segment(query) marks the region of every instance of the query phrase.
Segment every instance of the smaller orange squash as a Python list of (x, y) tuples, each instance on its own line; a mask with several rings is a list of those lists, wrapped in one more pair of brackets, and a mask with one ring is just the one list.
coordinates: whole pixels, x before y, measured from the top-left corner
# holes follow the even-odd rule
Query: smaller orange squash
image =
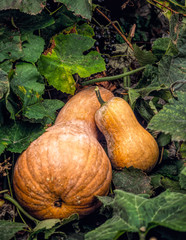
[(97, 88), (96, 92), (98, 97), (102, 103), (102, 105), (95, 115), (95, 120), (98, 127), (105, 137), (107, 142), (108, 155), (114, 168), (119, 169), (132, 166), (136, 168), (141, 169), (145, 171), (151, 171), (156, 164), (158, 160), (159, 152), (158, 146), (155, 140), (150, 133), (143, 128), (139, 123), (136, 118), (131, 108), (127, 102), (123, 99), (118, 97), (114, 97), (104, 104), (100, 98), (99, 91)]

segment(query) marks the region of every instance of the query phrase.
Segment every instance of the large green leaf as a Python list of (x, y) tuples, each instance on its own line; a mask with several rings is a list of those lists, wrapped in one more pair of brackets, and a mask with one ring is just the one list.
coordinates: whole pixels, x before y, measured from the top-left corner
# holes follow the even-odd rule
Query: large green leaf
[(31, 33), (26, 33), (21, 36), (23, 52), (23, 57), (21, 59), (28, 62), (34, 63), (38, 60), (40, 56), (43, 51), (45, 42), (44, 42), (43, 38), (42, 38)]
[(45, 92), (44, 91), (45, 86), (43, 82), (42, 77), (35, 66), (33, 64), (27, 63), (21, 62), (23, 63), (18, 63), (16, 66), (15, 74), (12, 80), (11, 81), (11, 87), (16, 95), (19, 96), (23, 104), (23, 107), (33, 104), (37, 102), (41, 99), (41, 95)]
[(186, 107), (185, 109), (186, 101), (186, 93), (184, 92), (177, 92), (178, 100), (174, 99), (171, 99), (169, 103), (164, 106), (162, 110), (152, 118), (148, 126), (150, 129), (163, 132), (172, 136), (172, 140), (179, 141), (186, 140), (186, 118), (185, 120), (186, 112)]
[(9, 28), (0, 28), (0, 62), (4, 61), (5, 59), (9, 59), (13, 61), (14, 61), (18, 59), (22, 56), (23, 56), (22, 48), (21, 44), (21, 40), (19, 31), (11, 31), (7, 29)]
[(45, 99), (44, 101), (31, 105), (27, 107), (24, 113), (24, 116), (30, 119), (43, 120), (44, 118), (48, 120), (47, 123), (53, 123), (55, 119), (56, 115), (55, 113), (57, 109), (58, 109), (64, 106), (64, 104), (62, 101), (55, 99)]
[(74, 12), (76, 14), (74, 15), (79, 15), (83, 17), (84, 18), (91, 20), (92, 12), (92, 1), (90, 0), (75, 0), (77, 1), (71, 0), (55, 0), (56, 2), (60, 2), (66, 5), (68, 9), (69, 10)]
[(18, 9), (22, 12), (24, 12), (30, 14), (36, 14), (42, 11), (42, 10), (45, 6), (46, 0), (33, 0), (35, 1), (29, 0), (21, 0), (23, 1), (17, 0), (1, 0), (0, 9), (1, 10), (14, 9)]
[(26, 225), (22, 223), (14, 222), (4, 220), (0, 220), (0, 239), (3, 240), (9, 240), (13, 238), (16, 233), (22, 230), (26, 227)]
[(3, 126), (1, 126), (0, 131), (0, 150), (1, 150), (0, 154), (3, 152), (5, 148), (9, 151), (16, 153), (20, 153), (28, 147), (30, 143), (38, 137), (44, 132), (44, 127), (39, 124), (32, 124), (24, 122), (15, 122), (14, 124)]
[(0, 99), (3, 98), (3, 97), (7, 92), (9, 89), (9, 85), (8, 74), (0, 68)]
[(54, 41), (55, 47), (46, 55), (42, 55), (38, 63), (39, 71), (45, 76), (51, 86), (52, 85), (57, 89), (67, 93), (74, 94), (75, 88), (75, 83), (74, 79), (72, 75), (78, 73), (80, 77), (88, 77), (92, 74), (103, 71), (105, 68), (105, 64), (103, 59), (100, 54), (96, 51), (92, 51), (86, 55), (83, 54), (84, 52), (92, 47), (95, 41), (89, 37), (77, 34), (60, 34), (54, 37)]
[(126, 231), (129, 232), (139, 232), (141, 228), (146, 229), (153, 225), (159, 225), (178, 231), (186, 232), (186, 194), (177, 193), (166, 191), (156, 197), (149, 199), (142, 196), (129, 193), (119, 190), (114, 191), (116, 194), (113, 200), (108, 201), (108, 198), (102, 197), (98, 198), (106, 205), (113, 209), (113, 214), (112, 218), (108, 220), (103, 224), (99, 227), (85, 235), (85, 240), (89, 240), (93, 239), (100, 240), (111, 240), (118, 239), (115, 237)]

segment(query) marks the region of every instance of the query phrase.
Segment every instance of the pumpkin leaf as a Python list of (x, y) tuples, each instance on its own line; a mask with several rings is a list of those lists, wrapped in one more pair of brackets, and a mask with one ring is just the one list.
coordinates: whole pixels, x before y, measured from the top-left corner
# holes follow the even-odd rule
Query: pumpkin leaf
[(31, 33), (26, 33), (21, 36), (23, 52), (24, 56), (21, 59), (28, 62), (34, 63), (38, 60), (40, 56), (43, 51), (45, 42), (44, 42), (43, 38), (42, 38)]
[(0, 99), (2, 99), (5, 94), (6, 94), (9, 89), (9, 85), (8, 74), (4, 71), (1, 69), (0, 70)]
[(68, 9), (69, 10), (74, 12), (74, 14), (79, 16), (80, 14), (80, 16), (89, 20), (91, 20), (92, 12), (92, 1), (88, 0), (75, 0), (77, 1), (71, 0), (56, 0), (56, 2), (60, 2), (66, 5)]
[(24, 122), (16, 122), (14, 123), (9, 125), (3, 126), (0, 129), (0, 151), (1, 149), (0, 155), (4, 150), (5, 148), (9, 151), (17, 153), (20, 153), (28, 147), (30, 143), (36, 139), (38, 137), (44, 132), (44, 128), (39, 124), (32, 124)]
[(56, 115), (55, 113), (57, 109), (58, 109), (64, 106), (64, 104), (62, 101), (55, 99), (46, 99), (41, 102), (28, 106), (25, 111), (24, 116), (30, 119), (37, 119), (35, 120), (47, 118), (50, 121), (46, 123), (53, 123), (55, 119)]
[(170, 134), (172, 136), (172, 140), (179, 141), (185, 141), (186, 139), (186, 135), (185, 131), (186, 127), (186, 121), (185, 117), (186, 113), (185, 107), (186, 101), (186, 93), (184, 92), (177, 92), (178, 100), (175, 100), (174, 98), (170, 100), (168, 104), (164, 105), (163, 109), (159, 111), (159, 113), (154, 116), (151, 120), (148, 126), (150, 129), (163, 132), (166, 134)]
[(17, 232), (18, 232), (24, 229), (26, 226), (25, 224), (17, 222), (13, 222), (5, 220), (0, 220), (0, 239), (3, 240), (9, 240), (13, 238)]
[(19, 0), (1, 0), (0, 9), (1, 10), (14, 9), (18, 9), (22, 12), (29, 14), (37, 14), (42, 11), (42, 10), (45, 6), (46, 0), (35, 0), (37, 1), (28, 0), (24, 1), (26, 0), (21, 1)]
[(136, 194), (144, 194), (144, 193), (148, 194), (152, 194), (152, 188), (150, 184), (151, 180), (149, 176), (148, 176), (142, 171), (141, 170), (130, 167), (131, 168), (125, 168), (121, 171), (113, 171), (113, 183), (116, 189), (119, 189)]
[(45, 77), (48, 81), (50, 85), (53, 85), (56, 89), (70, 94), (74, 94), (75, 88), (75, 82), (72, 74), (78, 73), (80, 77), (88, 77), (92, 74), (105, 70), (105, 64), (103, 59), (100, 54), (96, 51), (92, 51), (86, 55), (83, 55), (84, 52), (92, 47), (95, 41), (89, 37), (72, 33), (74, 34), (60, 34), (54, 37), (54, 43), (52, 43), (56, 46), (52, 49), (52, 52), (48, 52), (46, 56), (43, 54), (39, 60), (38, 64), (39, 70)]
[(42, 77), (35, 66), (33, 64), (22, 62), (23, 63), (18, 63), (16, 66), (15, 74), (10, 84), (13, 91), (21, 100), (23, 104), (23, 107), (33, 104), (39, 101), (44, 91), (45, 86), (43, 82)]
[(103, 196), (98, 198), (107, 206), (113, 209), (113, 214), (112, 218), (108, 220), (103, 224), (99, 227), (85, 235), (85, 240), (96, 239), (103, 240), (114, 240), (118, 234), (126, 232), (140, 232), (141, 228), (147, 229), (153, 226), (159, 225), (178, 231), (186, 232), (186, 223), (185, 219), (186, 209), (186, 195), (184, 194), (167, 191), (162, 193), (156, 197), (148, 199), (141, 195), (137, 195), (130, 193), (125, 192), (121, 190), (115, 190), (115, 196), (111, 202), (105, 201)]

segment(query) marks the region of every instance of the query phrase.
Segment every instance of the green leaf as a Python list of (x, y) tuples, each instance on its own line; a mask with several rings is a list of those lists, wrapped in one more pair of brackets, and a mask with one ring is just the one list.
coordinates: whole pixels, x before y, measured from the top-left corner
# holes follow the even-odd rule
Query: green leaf
[(36, 14), (42, 11), (42, 10), (45, 6), (46, 0), (34, 0), (36, 1), (28, 0), (22, 0), (24, 1), (16, 0), (1, 0), (0, 9), (1, 10), (14, 9), (18, 9), (22, 12), (24, 12), (30, 14)]
[(96, 51), (91, 52), (86, 55), (83, 55), (84, 52), (92, 47), (95, 41), (91, 38), (86, 36), (75, 34), (71, 34), (63, 35), (65, 34), (60, 34), (54, 38), (55, 46), (52, 50), (52, 54), (50, 51), (47, 55), (42, 55), (38, 63), (39, 70), (45, 77), (48, 81), (50, 85), (53, 85), (56, 89), (70, 94), (74, 94), (75, 88), (75, 83), (74, 79), (72, 75), (78, 73), (80, 77), (88, 77), (92, 74), (105, 70), (105, 64), (103, 59), (100, 54)]
[(186, 190), (186, 167), (184, 167), (180, 173), (179, 177), (179, 181), (181, 188)]
[(164, 106), (162, 110), (152, 118), (148, 126), (150, 129), (163, 132), (166, 134), (170, 134), (172, 136), (172, 140), (179, 141), (185, 141), (186, 139), (186, 118), (185, 120), (186, 112), (185, 106), (186, 104), (186, 93), (184, 92), (177, 92), (178, 100), (172, 99), (169, 102), (169, 103)]
[(31, 33), (26, 33), (21, 36), (23, 52), (24, 56), (21, 59), (28, 62), (34, 63), (38, 60), (40, 56), (43, 51), (45, 42), (44, 42), (43, 38), (42, 38)]
[(64, 106), (64, 104), (62, 101), (54, 99), (45, 99), (44, 101), (37, 103), (33, 105), (28, 106), (25, 111), (24, 116), (30, 119), (34, 119), (38, 120), (39, 119), (48, 118), (49, 120), (48, 124), (49, 123), (53, 123), (55, 119), (56, 115), (55, 113), (57, 109), (58, 109)]
[(0, 99), (2, 99), (9, 89), (9, 85), (8, 74), (0, 68)]
[[(116, 239), (117, 234), (127, 231), (128, 232), (139, 232), (142, 227), (147, 229), (153, 224), (154, 226), (159, 225), (178, 231), (186, 232), (186, 223), (185, 219), (186, 211), (186, 194), (177, 193), (166, 191), (162, 193), (156, 197), (149, 199), (145, 198), (141, 196), (130, 193), (125, 192), (121, 190), (115, 190), (115, 197), (109, 204), (107, 200), (107, 205), (113, 210), (113, 214), (112, 218), (108, 220), (103, 224), (99, 227), (85, 235), (85, 240), (97, 239), (98, 240), (112, 240)], [(104, 204), (104, 197), (99, 198)]]
[(152, 194), (152, 188), (150, 184), (150, 177), (148, 177), (145, 173), (138, 169), (132, 168), (126, 168), (121, 171), (114, 171), (113, 174), (113, 183), (116, 189), (119, 189), (136, 194), (144, 194), (144, 193), (148, 194)]
[(23, 55), (21, 43), (20, 35), (19, 31), (11, 31), (7, 29), (9, 28), (0, 28), (0, 62), (4, 61), (6, 59), (10, 59), (8, 60), (14, 61), (18, 59)]
[(26, 226), (25, 224), (16, 222), (12, 222), (7, 220), (0, 220), (0, 239), (3, 240), (9, 240), (13, 238), (17, 232), (18, 232), (24, 229)]
[(134, 54), (138, 61), (141, 66), (144, 66), (148, 64), (152, 64), (156, 62), (157, 60), (155, 56), (154, 54), (153, 56), (153, 53), (149, 51), (143, 50), (136, 45), (134, 45)]
[(7, 73), (9, 73), (12, 68), (12, 63), (8, 60), (6, 61), (5, 61), (0, 64), (0, 68)]
[[(159, 82), (160, 84), (164, 84), (165, 86), (169, 87), (174, 83), (177, 81), (186, 81), (186, 57), (185, 59), (186, 53), (186, 25), (183, 25), (177, 34), (178, 36), (177, 40), (177, 44), (178, 54), (174, 56), (169, 55), (165, 55), (161, 60), (159, 63), (158, 69), (159, 73)], [(186, 86), (185, 85), (181, 88), (185, 90), (186, 90)]]
[(0, 148), (2, 152), (0, 152), (0, 154), (2, 153), (5, 148), (9, 151), (16, 153), (20, 153), (28, 147), (30, 143), (40, 136), (44, 131), (44, 128), (39, 124), (32, 124), (24, 122), (16, 122), (10, 125), (2, 126), (0, 129)]
[(169, 38), (160, 38), (155, 41), (154, 42), (152, 47), (152, 51), (155, 56), (159, 59), (161, 59), (165, 54), (168, 55), (172, 56), (177, 55), (178, 51), (175, 45), (173, 44), (171, 39)]
[(35, 66), (29, 63), (25, 63), (21, 62), (23, 63), (18, 63), (16, 66), (15, 74), (12, 80), (11, 81), (11, 87), (15, 94), (20, 97), (23, 104), (23, 107), (33, 104), (39, 101), (44, 91), (45, 86), (43, 82), (42, 77)]
[(136, 101), (140, 96), (140, 92), (139, 94), (138, 90), (131, 88), (129, 88), (128, 93), (130, 104), (130, 105), (133, 109), (135, 104), (136, 102)]
[(68, 9), (68, 10), (73, 11), (75, 15), (80, 15), (84, 18), (89, 19), (87, 20), (91, 20), (92, 12), (92, 1), (88, 0), (75, 0), (77, 1), (71, 0), (56, 0), (56, 2), (60, 2), (66, 5)]
[[(158, 80), (160, 85), (162, 84), (166, 86), (167, 87), (169, 87), (177, 81), (186, 81), (186, 59), (184, 58), (179, 57), (179, 55), (175, 57), (165, 55), (161, 60), (159, 63), (158, 67), (159, 75)], [(186, 89), (185, 85), (183, 85), (182, 90), (184, 90)]]
[(170, 143), (171, 139), (171, 136), (168, 134), (160, 133), (157, 139), (158, 145), (158, 146), (163, 147)]
[(186, 142), (184, 142), (181, 144), (180, 151), (181, 157), (184, 159), (186, 159)]
[[(50, 239), (48, 238), (52, 236), (51, 235), (55, 233), (56, 229), (57, 229), (62, 226), (67, 224), (75, 220), (78, 220), (78, 215), (76, 214), (74, 214), (69, 217), (62, 220), (58, 219), (49, 219), (41, 221), (39, 223), (33, 230), (33, 232), (30, 237), (32, 240), (33, 236), (37, 236), (39, 232), (40, 233), (43, 232), (45, 237), (44, 239)], [(60, 234), (65, 236), (66, 235), (62, 232), (60, 232)], [(37, 239), (37, 238), (38, 237), (34, 238)]]

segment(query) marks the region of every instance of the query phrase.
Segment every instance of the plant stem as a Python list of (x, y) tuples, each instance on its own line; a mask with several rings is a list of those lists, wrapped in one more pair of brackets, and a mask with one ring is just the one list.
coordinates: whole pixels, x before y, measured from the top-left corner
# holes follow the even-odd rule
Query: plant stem
[(98, 87), (97, 85), (95, 89), (96, 95), (98, 100), (101, 105), (102, 107), (102, 105), (106, 103), (105, 102), (102, 98)]
[(0, 190), (0, 194), (2, 194), (8, 192), (8, 190), (6, 189), (1, 191)]
[(131, 75), (140, 71), (144, 69), (145, 69), (145, 67), (142, 67), (138, 68), (134, 70), (121, 74), (113, 76), (106, 77), (102, 78), (98, 78), (83, 82), (83, 83), (80, 84), (83, 86), (84, 86), (98, 82), (109, 81), (115, 80), (121, 78)]
[(112, 25), (124, 40), (133, 51), (133, 46), (132, 45), (125, 36), (116, 26), (104, 13), (97, 8), (96, 7), (97, 12), (98, 12)]
[(20, 206), (18, 202), (9, 195), (8, 194), (4, 194), (4, 199), (8, 200), (9, 201), (17, 207), (26, 217), (35, 222), (35, 224), (38, 224), (39, 222), (40, 221), (36, 219), (29, 214)]

